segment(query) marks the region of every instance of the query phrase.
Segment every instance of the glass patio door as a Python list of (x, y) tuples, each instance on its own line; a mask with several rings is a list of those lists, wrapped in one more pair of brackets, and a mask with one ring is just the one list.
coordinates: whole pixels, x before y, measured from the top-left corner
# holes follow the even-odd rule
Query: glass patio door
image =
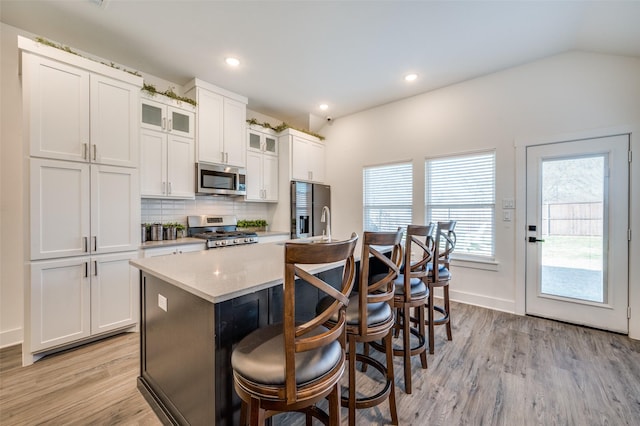
[(526, 313), (623, 333), (628, 333), (628, 201), (629, 169), (628, 165), (629, 135), (600, 138), (527, 147), (527, 219)]

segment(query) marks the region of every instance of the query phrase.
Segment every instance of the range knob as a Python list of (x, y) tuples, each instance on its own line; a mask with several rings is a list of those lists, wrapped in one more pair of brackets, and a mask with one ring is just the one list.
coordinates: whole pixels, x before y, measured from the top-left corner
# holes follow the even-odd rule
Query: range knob
[(240, 244), (240, 239), (234, 239), (233, 242), (235, 244)]

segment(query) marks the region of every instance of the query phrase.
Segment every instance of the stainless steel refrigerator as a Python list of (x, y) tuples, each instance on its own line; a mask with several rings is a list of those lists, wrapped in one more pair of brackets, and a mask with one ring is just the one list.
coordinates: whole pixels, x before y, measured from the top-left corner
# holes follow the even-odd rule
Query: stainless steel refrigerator
[[(322, 236), (327, 224), (321, 222), (322, 210), (326, 205), (330, 210), (330, 186), (322, 184), (314, 184), (306, 182), (291, 181), (291, 238), (307, 238), (313, 236)], [(328, 215), (327, 220), (330, 220), (330, 215)]]

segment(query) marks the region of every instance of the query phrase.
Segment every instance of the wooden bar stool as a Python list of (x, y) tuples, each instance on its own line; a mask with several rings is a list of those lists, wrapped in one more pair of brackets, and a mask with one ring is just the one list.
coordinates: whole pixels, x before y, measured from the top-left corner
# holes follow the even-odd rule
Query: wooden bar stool
[[(450, 312), (449, 285), (451, 279), (450, 266), (450, 255), (454, 250), (456, 242), (456, 235), (454, 230), (456, 225), (456, 221), (438, 222), (434, 246), (433, 260), (429, 265), (428, 283), (429, 287), (428, 308), (429, 346), (430, 355), (434, 353), (434, 329), (436, 325), (446, 325), (447, 338), (450, 342), (452, 339)], [(436, 306), (434, 302), (434, 289), (438, 287), (443, 288), (443, 306)], [(434, 319), (434, 312), (439, 312), (442, 316)]]
[[(419, 354), (423, 370), (428, 367), (426, 354), (425, 311), (428, 302), (429, 292), (427, 283), (428, 265), (433, 255), (432, 250), (433, 242), (430, 237), (433, 232), (434, 225), (409, 225), (407, 229), (404, 256), (404, 270), (395, 281), (395, 290), (393, 305), (396, 311), (396, 318), (395, 327), (397, 332), (402, 334), (402, 347), (393, 349), (394, 356), (403, 356), (405, 392), (410, 395), (412, 391), (411, 382), (411, 357)], [(412, 334), (417, 341), (415, 346), (411, 347), (411, 338)], [(371, 343), (374, 347), (378, 348), (378, 343)], [(411, 309), (414, 309), (414, 317), (411, 316)], [(412, 257), (417, 260), (411, 262)]]
[[(391, 305), (394, 297), (395, 283), (402, 260), (402, 229), (395, 232), (363, 232), (358, 292), (351, 295), (346, 312), (346, 331), (348, 346), (347, 358), (349, 367), (348, 397), (342, 397), (342, 405), (349, 408), (349, 425), (355, 426), (356, 410), (376, 406), (388, 399), (392, 424), (398, 424), (395, 394), (395, 383), (393, 366), (392, 333), (394, 322), (394, 317)], [(362, 363), (362, 372), (366, 371), (366, 366), (371, 366), (387, 379), (382, 389), (374, 395), (362, 397), (356, 397), (356, 361)], [(383, 350), (386, 355), (386, 365), (369, 356), (366, 343), (383, 339)], [(377, 259), (385, 273), (379, 273), (373, 278), (370, 274), (370, 263), (372, 259)], [(320, 301), (317, 308), (318, 312), (323, 312), (331, 301), (328, 297)], [(357, 353), (357, 345), (360, 341), (365, 343), (364, 353)], [(391, 247), (391, 253), (388, 258), (381, 250)], [(328, 322), (330, 326), (338, 318), (331, 318)]]
[[(241, 340), (233, 351), (231, 360), (233, 371), (235, 389), (242, 400), (241, 424), (246, 425), (248, 420), (251, 425), (264, 425), (265, 419), (279, 412), (297, 411), (306, 413), (307, 424), (311, 424), (311, 417), (317, 418), (325, 424), (336, 425), (340, 424), (340, 380), (345, 370), (345, 329), (346, 319), (345, 308), (354, 285), (355, 273), (354, 251), (358, 237), (354, 233), (349, 240), (342, 242), (316, 243), (285, 243), (284, 303), (284, 319), (282, 324), (276, 324), (256, 330)], [(303, 324), (295, 323), (295, 278), (303, 279), (334, 299), (326, 310)], [(344, 264), (342, 278), (338, 289), (305, 271), (302, 265), (337, 263)], [(329, 413), (320, 410), (315, 404), (326, 396), (329, 401)], [(332, 317), (339, 319), (330, 326), (323, 325)]]

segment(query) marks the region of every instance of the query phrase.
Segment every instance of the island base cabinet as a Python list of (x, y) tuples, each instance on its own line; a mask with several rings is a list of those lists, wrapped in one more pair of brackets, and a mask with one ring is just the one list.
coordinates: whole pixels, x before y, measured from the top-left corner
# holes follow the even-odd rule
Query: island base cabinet
[[(254, 330), (271, 324), (283, 322), (283, 285), (278, 285), (214, 304), (160, 279), (147, 272), (141, 272), (141, 375), (138, 379), (138, 388), (164, 423), (181, 425), (198, 424), (233, 426), (238, 425), (240, 420), (241, 400), (235, 391), (231, 361), (232, 352), (238, 342)], [(301, 308), (296, 313), (296, 319), (305, 320), (314, 316), (316, 306), (321, 295), (317, 289), (303, 280), (296, 282), (296, 306)], [(342, 267), (316, 274), (334, 286), (339, 286), (342, 274)]]
[(231, 362), (232, 352), (238, 342), (253, 331), (269, 324), (269, 303), (268, 290), (263, 290), (254, 293), (238, 297), (215, 305), (216, 319), (216, 370), (218, 374), (216, 378), (216, 425), (232, 426), (240, 424), (241, 400), (235, 391)]
[(214, 313), (213, 304), (143, 272), (141, 278), (142, 317), (141, 324), (141, 382), (147, 392), (142, 392), (157, 413), (159, 408), (166, 417), (164, 420), (174, 424), (211, 425), (215, 423), (215, 407), (214, 403), (216, 376), (214, 372)]

